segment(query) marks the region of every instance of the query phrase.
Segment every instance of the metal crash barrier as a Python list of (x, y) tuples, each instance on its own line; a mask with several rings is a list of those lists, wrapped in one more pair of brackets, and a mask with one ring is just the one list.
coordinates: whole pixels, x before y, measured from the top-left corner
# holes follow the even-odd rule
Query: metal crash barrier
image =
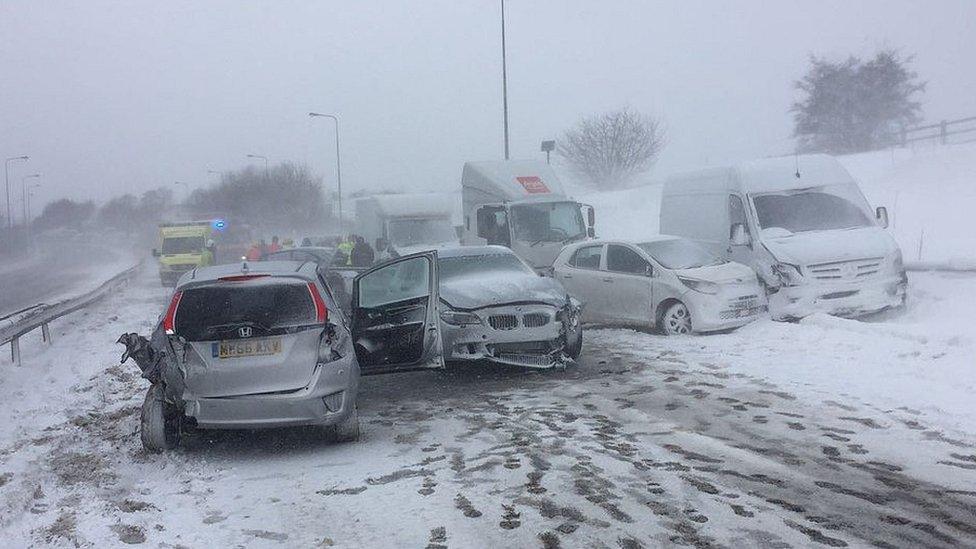
[(22, 365), (22, 360), (19, 338), (38, 328), (41, 328), (43, 341), (49, 344), (52, 342), (49, 324), (55, 320), (85, 307), (99, 300), (128, 282), (141, 269), (142, 261), (132, 267), (116, 275), (93, 290), (80, 296), (53, 304), (38, 304), (0, 317), (0, 346), (10, 343), (12, 362), (18, 367)]

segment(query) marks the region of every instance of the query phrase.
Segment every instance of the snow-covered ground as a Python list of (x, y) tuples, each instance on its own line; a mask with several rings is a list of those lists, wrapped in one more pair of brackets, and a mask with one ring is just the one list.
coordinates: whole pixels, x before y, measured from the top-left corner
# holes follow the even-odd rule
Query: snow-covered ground
[[(364, 436), (358, 443), (330, 446), (309, 430), (197, 434), (182, 449), (161, 456), (143, 453), (138, 438), (139, 407), (147, 385), (133, 364), (119, 366), (116, 339), (123, 331), (149, 332), (168, 297), (149, 266), (138, 280), (107, 300), (52, 324), (53, 346), (33, 334), (23, 340), (24, 368), (13, 367), (6, 353), (0, 354), (0, 534), (4, 546), (112, 546), (129, 543), (166, 547), (231, 546), (625, 547), (678, 545), (743, 547), (872, 546), (976, 546), (976, 380), (975, 275), (911, 272), (908, 309), (858, 322), (816, 315), (794, 324), (761, 320), (731, 333), (673, 338), (625, 329), (588, 329), (581, 364), (564, 372), (528, 372), (507, 368), (479, 368), (364, 378), (360, 402)], [(976, 204), (964, 183), (974, 146), (927, 151), (886, 153), (842, 159), (863, 182), (873, 204), (900, 185), (893, 229), (904, 247), (910, 246), (912, 220), (925, 220), (927, 235), (946, 234), (924, 259), (971, 258), (974, 237), (953, 231), (963, 210)], [(637, 238), (657, 233), (657, 190), (653, 186), (581, 197), (596, 206), (601, 235)], [(955, 181), (951, 200), (938, 193), (909, 193), (915, 168), (927, 180)]]
[(630, 546), (695, 545), (754, 546), (971, 545), (976, 542), (976, 433), (966, 399), (972, 392), (973, 343), (965, 305), (976, 292), (976, 277), (928, 273), (912, 275), (913, 303), (904, 316), (861, 323), (818, 317), (793, 325), (763, 321), (726, 335), (674, 338), (617, 329), (590, 330), (581, 363), (565, 372), (526, 372), (500, 367), (365, 378), (360, 403), (364, 435), (358, 443), (330, 446), (310, 430), (200, 434), (183, 449), (162, 456), (143, 453), (138, 438), (138, 410), (147, 385), (132, 364), (117, 366), (120, 347), (113, 342), (122, 331), (149, 332), (168, 296), (149, 268), (138, 281), (106, 301), (55, 323), (50, 348), (33, 336), (24, 341), (25, 366), (19, 369), (0, 358), (0, 536), (7, 546), (113, 546), (122, 542), (166, 546), (452, 546)]

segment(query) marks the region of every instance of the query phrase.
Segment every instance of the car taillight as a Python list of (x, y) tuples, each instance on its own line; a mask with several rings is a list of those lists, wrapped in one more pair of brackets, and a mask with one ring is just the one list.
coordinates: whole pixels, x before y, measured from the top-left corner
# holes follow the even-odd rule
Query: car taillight
[(163, 319), (163, 328), (165, 333), (169, 335), (174, 335), (175, 317), (182, 295), (183, 291), (178, 291), (174, 293)]
[(317, 322), (324, 323), (328, 320), (328, 313), (326, 305), (316, 286), (312, 281), (307, 283), (310, 294), (315, 305)]

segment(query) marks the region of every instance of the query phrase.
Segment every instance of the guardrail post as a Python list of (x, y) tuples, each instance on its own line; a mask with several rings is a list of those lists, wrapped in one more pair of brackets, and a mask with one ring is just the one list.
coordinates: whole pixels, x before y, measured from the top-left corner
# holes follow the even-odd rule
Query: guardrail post
[(10, 342), (11, 348), (11, 360), (17, 367), (21, 367), (21, 356), (19, 342), (19, 338), (14, 337)]
[(941, 145), (946, 145), (947, 141), (947, 120), (942, 120), (939, 125), (940, 129), (940, 141)]
[(51, 344), (52, 342), (48, 323), (44, 323), (42, 326), (42, 341), (47, 342), (45, 343)]

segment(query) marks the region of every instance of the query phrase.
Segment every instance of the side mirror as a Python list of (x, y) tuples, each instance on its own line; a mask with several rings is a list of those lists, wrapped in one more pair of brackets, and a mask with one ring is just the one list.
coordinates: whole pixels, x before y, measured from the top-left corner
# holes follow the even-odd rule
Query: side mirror
[(587, 236), (590, 238), (595, 238), (595, 230), (593, 226), (589, 226), (587, 229)]
[(752, 242), (747, 232), (744, 224), (740, 223), (735, 223), (731, 226), (730, 237), (731, 245), (736, 246), (747, 246)]
[(153, 248), (152, 251), (152, 256), (155, 257), (160, 257), (161, 254), (160, 253), (156, 248)]
[(880, 206), (876, 208), (876, 217), (880, 224), (883, 228), (887, 228), (889, 225), (889, 219), (887, 210), (885, 206)]
[(649, 277), (653, 277), (653, 269), (652, 265), (648, 264), (645, 267), (645, 276)]
[(587, 220), (588, 224), (591, 229), (595, 226), (595, 209), (591, 206), (587, 206)]

